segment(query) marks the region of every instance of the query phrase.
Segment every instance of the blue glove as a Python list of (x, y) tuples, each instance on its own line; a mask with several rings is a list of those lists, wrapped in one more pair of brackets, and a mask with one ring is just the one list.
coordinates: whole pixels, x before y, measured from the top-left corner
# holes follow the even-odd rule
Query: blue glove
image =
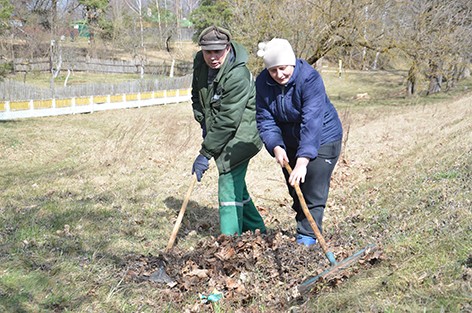
[(195, 160), (192, 167), (192, 174), (196, 173), (197, 181), (200, 182), (203, 175), (206, 170), (208, 170), (209, 166), (209, 159), (208, 159), (204, 156), (201, 154), (199, 154)]

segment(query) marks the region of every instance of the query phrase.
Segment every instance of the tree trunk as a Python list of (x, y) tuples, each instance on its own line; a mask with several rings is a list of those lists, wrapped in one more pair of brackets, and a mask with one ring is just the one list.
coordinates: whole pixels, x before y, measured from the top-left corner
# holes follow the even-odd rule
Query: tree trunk
[(439, 71), (440, 67), (437, 63), (430, 61), (430, 65), (429, 86), (427, 94), (433, 94), (438, 92), (441, 91), (443, 76)]
[(407, 96), (411, 96), (415, 94), (416, 90), (417, 69), (417, 65), (414, 61), (409, 70), (407, 80), (407, 88), (406, 93), (407, 91)]
[(380, 53), (381, 52), (377, 51), (375, 57), (372, 67), (372, 70), (377, 70), (379, 55), (380, 57)]
[(443, 77), (442, 75), (433, 75), (430, 77), (430, 81), (427, 95), (440, 92), (441, 90), (442, 85)]
[(449, 90), (455, 87), (457, 81), (459, 80), (460, 70), (458, 65), (454, 65), (451, 70), (451, 73), (449, 78), (447, 79), (446, 83), (446, 90)]

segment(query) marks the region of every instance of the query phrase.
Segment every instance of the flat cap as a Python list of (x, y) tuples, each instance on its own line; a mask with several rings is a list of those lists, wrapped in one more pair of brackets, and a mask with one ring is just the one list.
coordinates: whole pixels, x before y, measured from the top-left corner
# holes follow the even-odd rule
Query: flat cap
[(210, 26), (202, 31), (199, 37), (198, 44), (201, 46), (202, 50), (224, 50), (229, 43), (231, 39), (231, 35), (229, 31), (223, 28), (215, 26)]

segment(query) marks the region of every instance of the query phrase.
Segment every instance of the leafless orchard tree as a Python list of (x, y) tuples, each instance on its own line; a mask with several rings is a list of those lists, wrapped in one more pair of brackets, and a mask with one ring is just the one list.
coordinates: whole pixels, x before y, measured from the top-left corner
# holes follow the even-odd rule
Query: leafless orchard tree
[(378, 27), (383, 21), (376, 16), (385, 10), (386, 2), (365, 0), (353, 1), (331, 0), (318, 1), (308, 0), (300, 0), (295, 2), (287, 0), (269, 0), (262, 3), (246, 0), (226, 1), (233, 13), (234, 18), (231, 22), (231, 29), (235, 32), (243, 35), (251, 46), (256, 46), (258, 40), (269, 40), (274, 37), (283, 37), (288, 39), (292, 44), (298, 56), (306, 59), (309, 63), (314, 64), (323, 57), (332, 54), (338, 54), (347, 49), (369, 49), (373, 51), (380, 51), (383, 38), (383, 27)]
[(461, 76), (460, 72), (465, 70), (465, 62), (470, 63), (470, 55), (469, 48), (472, 40), (471, 5), (469, 0), (415, 0), (413, 1), (396, 1), (396, 10), (389, 21), (393, 26), (389, 34), (398, 49), (406, 54), (409, 65), (409, 72), (407, 80), (407, 95), (413, 95), (417, 90), (417, 83), (424, 77), (429, 81), (428, 94), (439, 92), (443, 87), (443, 83), (446, 79), (450, 87)]
[(439, 92), (445, 79), (450, 87), (461, 76), (466, 64), (470, 64), (471, 28), (471, 10), (472, 2), (468, 0), (355, 0), (301, 0), (297, 1), (281, 0), (268, 0), (263, 2), (246, 0), (223, 0), (232, 11), (233, 17), (229, 24), (233, 32), (239, 35), (244, 44), (254, 51), (258, 41), (269, 40), (274, 37), (285, 37), (291, 42), (298, 56), (306, 59), (309, 63), (314, 64), (321, 58), (344, 59), (352, 67), (362, 69), (377, 69), (381, 59), (386, 64), (393, 58), (403, 58), (409, 66), (409, 73), (407, 81), (407, 94), (416, 93), (418, 81), (426, 77), (429, 82), (428, 93)]

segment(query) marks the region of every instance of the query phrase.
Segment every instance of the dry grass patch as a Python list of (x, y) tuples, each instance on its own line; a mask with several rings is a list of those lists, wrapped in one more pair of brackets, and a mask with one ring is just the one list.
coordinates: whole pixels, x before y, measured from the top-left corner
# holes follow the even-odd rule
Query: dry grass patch
[[(193, 120), (190, 104), (172, 105), (0, 123), (0, 225), (0, 309), (4, 311), (36, 311), (111, 312), (211, 310), (210, 306), (201, 304), (196, 291), (209, 295), (207, 279), (188, 290), (146, 282), (126, 281), (126, 263), (130, 255), (158, 256), (165, 247), (191, 179), (190, 169), (201, 142), (198, 124)], [(420, 106), (340, 106), (345, 128), (349, 133), (341, 161), (335, 172), (330, 200), (326, 214), (325, 236), (338, 253), (354, 251), (373, 241), (385, 251), (387, 259), (368, 269), (364, 268), (335, 288), (318, 290), (292, 309), (299, 312), (364, 311), (444, 311), (457, 312), (470, 310), (471, 150), (471, 97), (459, 100)], [(287, 247), (294, 232), (294, 223), (288, 194), (279, 168), (264, 150), (251, 161), (248, 173), (248, 187), (272, 234), (284, 233)], [(217, 205), (217, 170), (213, 164), (192, 194), (176, 245), (181, 257), (203, 255), (219, 233)], [(250, 301), (241, 302), (223, 299), (212, 307), (226, 311), (288, 311), (291, 304), (283, 297), (289, 285), (268, 279), (264, 267), (254, 267), (252, 284)], [(292, 260), (307, 261), (311, 255), (293, 248)], [(310, 274), (301, 269), (293, 276)], [(176, 293), (180, 301), (171, 302)], [(313, 267), (327, 265), (314, 262)]]

